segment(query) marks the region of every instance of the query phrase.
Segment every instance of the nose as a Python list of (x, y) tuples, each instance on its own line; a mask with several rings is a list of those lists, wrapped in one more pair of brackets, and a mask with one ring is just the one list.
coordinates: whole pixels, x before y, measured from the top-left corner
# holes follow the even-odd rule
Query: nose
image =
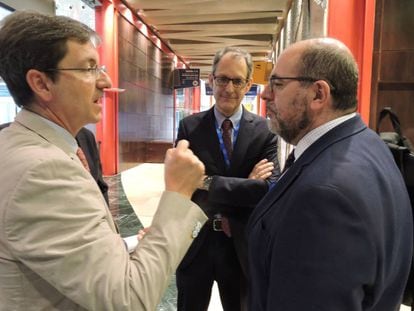
[(231, 90), (233, 90), (235, 88), (233, 84), (233, 81), (231, 80), (229, 80), (225, 87), (226, 91), (229, 87), (230, 89), (230, 84), (231, 86)]
[(261, 99), (265, 100), (266, 102), (268, 99), (272, 99), (272, 93), (270, 87), (270, 86), (271, 85), (267, 84), (264, 89), (261, 93), (260, 95)]
[(112, 82), (110, 77), (107, 72), (101, 71), (98, 78), (96, 81), (97, 81), (97, 85), (99, 89), (107, 88), (111, 88), (112, 86)]

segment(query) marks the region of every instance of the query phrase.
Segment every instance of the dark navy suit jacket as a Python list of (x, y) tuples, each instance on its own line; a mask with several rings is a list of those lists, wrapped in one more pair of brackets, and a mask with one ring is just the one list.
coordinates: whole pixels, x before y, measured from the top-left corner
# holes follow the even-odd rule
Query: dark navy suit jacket
[[(243, 108), (238, 135), (233, 151), (230, 168), (226, 169), (224, 158), (221, 152), (215, 124), (214, 108), (188, 117), (181, 120), (177, 137), (177, 141), (187, 139), (190, 143), (190, 148), (205, 165), (206, 174), (214, 177), (209, 191), (197, 190), (191, 199), (197, 203), (210, 218), (216, 213), (220, 213), (228, 217), (233, 239), (234, 245), (243, 269), (247, 269), (247, 251), (245, 230), (248, 218), (256, 205), (268, 190), (269, 180), (274, 182), (279, 175), (279, 167), (277, 159), (277, 137), (269, 131), (267, 124), (264, 118), (251, 113)], [(268, 181), (247, 179), (256, 164), (264, 158), (275, 163), (275, 171)], [(202, 245), (207, 232), (206, 225), (193, 243), (179, 267), (184, 267), (191, 262), (194, 256)]]
[(321, 137), (304, 152), (262, 200), (254, 211), (248, 224), (249, 240), (249, 258), (251, 277), (250, 311), (291, 311), (305, 310), (348, 311), (368, 310), (383, 311), (397, 310), (410, 268), (413, 242), (411, 207), (403, 180), (388, 149), (375, 133), (366, 127), (360, 118), (356, 116), (333, 129)]

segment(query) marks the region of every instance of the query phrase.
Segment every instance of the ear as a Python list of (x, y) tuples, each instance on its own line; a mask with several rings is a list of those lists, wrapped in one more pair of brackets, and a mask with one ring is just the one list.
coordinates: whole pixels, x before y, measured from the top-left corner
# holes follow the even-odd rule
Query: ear
[(246, 91), (246, 94), (250, 89), (251, 87), (253, 82), (251, 78), (250, 78), (247, 83), (245, 87)]
[(51, 87), (53, 84), (52, 80), (48, 77), (45, 73), (35, 69), (31, 69), (27, 72), (26, 76), (26, 80), (29, 86), (32, 90), (35, 95), (45, 101), (49, 101), (52, 96), (51, 89)]
[(211, 88), (213, 88), (213, 85), (214, 77), (212, 73), (210, 73), (208, 78), (209, 82), (210, 89)]
[(312, 107), (316, 109), (317, 109), (323, 106), (327, 103), (330, 93), (330, 88), (327, 82), (323, 80), (319, 80), (315, 82), (314, 81), (313, 90), (313, 94)]

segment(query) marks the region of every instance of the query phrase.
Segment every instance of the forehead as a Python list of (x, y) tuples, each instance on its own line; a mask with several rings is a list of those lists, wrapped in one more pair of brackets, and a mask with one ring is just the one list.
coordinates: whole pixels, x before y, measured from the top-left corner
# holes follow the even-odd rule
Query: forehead
[(67, 48), (67, 52), (61, 62), (61, 63), (70, 62), (82, 63), (83, 62), (91, 62), (98, 63), (99, 55), (97, 50), (93, 41), (89, 41), (85, 43), (81, 43), (77, 41), (73, 40), (68, 40), (66, 44)]
[(283, 53), (281, 53), (272, 71), (272, 75), (281, 76), (288, 76), (292, 75), (297, 74), (297, 71), (298, 65), (300, 61), (300, 54), (301, 56), (300, 50), (299, 50), (295, 48), (285, 50)]
[(226, 53), (220, 60), (217, 65), (215, 74), (218, 75), (225, 75), (229, 77), (246, 77), (247, 73), (247, 65), (245, 59), (241, 56), (237, 54), (231, 53)]

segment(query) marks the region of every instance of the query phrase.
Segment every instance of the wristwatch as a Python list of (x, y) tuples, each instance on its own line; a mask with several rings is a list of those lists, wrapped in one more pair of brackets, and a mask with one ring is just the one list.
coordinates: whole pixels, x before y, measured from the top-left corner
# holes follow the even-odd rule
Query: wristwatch
[(214, 176), (207, 176), (203, 181), (203, 183), (201, 187), (199, 189), (207, 191), (209, 191), (210, 185), (212, 181), (213, 177)]

